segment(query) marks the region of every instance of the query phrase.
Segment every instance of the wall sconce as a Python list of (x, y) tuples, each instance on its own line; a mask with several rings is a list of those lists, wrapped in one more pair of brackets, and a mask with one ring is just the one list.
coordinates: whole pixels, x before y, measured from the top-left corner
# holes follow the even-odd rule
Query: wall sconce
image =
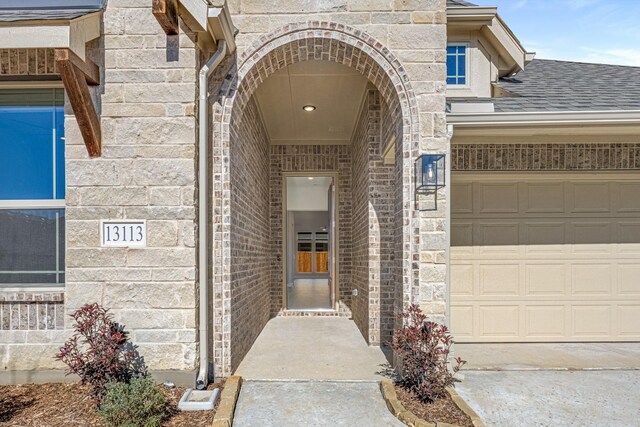
[[(423, 154), (416, 159), (415, 166), (415, 178), (416, 208), (419, 210), (437, 210), (437, 194), (439, 189), (444, 188), (446, 183), (445, 162), (445, 154)], [(428, 200), (420, 202), (419, 196), (433, 196), (433, 202), (431, 206), (427, 205)]]

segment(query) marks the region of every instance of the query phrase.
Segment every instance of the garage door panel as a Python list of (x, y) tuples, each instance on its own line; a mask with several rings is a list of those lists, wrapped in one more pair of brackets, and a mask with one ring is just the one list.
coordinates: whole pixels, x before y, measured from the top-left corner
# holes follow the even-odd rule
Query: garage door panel
[(628, 255), (635, 256), (640, 255), (640, 222), (620, 221), (617, 225), (617, 231), (618, 253), (622, 255)]
[(569, 174), (548, 180), (542, 172), (537, 175), (489, 176), (472, 178), (466, 174), (465, 180), (473, 181), (473, 213), (452, 217), (452, 225), (461, 229), (452, 231), (452, 240), (466, 245), (452, 248), (452, 283), (451, 312), (453, 334), (459, 342), (596, 341), (640, 341), (640, 214), (640, 178), (621, 175), (608, 181), (593, 179), (594, 175)]
[(531, 264), (525, 266), (525, 279), (526, 281), (525, 296), (535, 297), (544, 296), (553, 296), (557, 297), (566, 295), (566, 275), (567, 266), (564, 264)]
[(616, 193), (619, 198), (618, 203), (618, 212), (623, 213), (640, 213), (640, 182), (627, 182), (618, 184)]
[(473, 241), (473, 222), (461, 221), (452, 221), (451, 230), (451, 245), (456, 248), (456, 254), (472, 253)]
[(640, 299), (640, 262), (636, 263), (625, 263), (627, 262), (617, 264), (618, 293), (623, 296)]
[(452, 214), (469, 214), (473, 213), (473, 183), (462, 183), (460, 184), (452, 184)]
[(572, 182), (568, 184), (569, 190), (569, 213), (611, 213), (610, 191), (608, 182)]
[(519, 318), (520, 310), (518, 305), (504, 306), (497, 306), (488, 305), (479, 307), (479, 335), (485, 338), (497, 337), (506, 338), (517, 338), (519, 335)]
[(566, 240), (566, 224), (563, 222), (530, 222), (528, 221), (523, 224), (524, 237), (523, 239), (526, 243), (525, 252), (528, 254), (556, 255), (562, 254), (566, 252), (567, 248), (565, 244)]
[(519, 222), (513, 222), (498, 223), (494, 222), (479, 222), (475, 228), (477, 229), (477, 238), (474, 238), (474, 245), (479, 246), (479, 254), (496, 253), (506, 253), (511, 255), (519, 250)]
[(474, 308), (471, 304), (467, 306), (451, 306), (451, 328), (456, 331), (455, 339), (458, 340), (467, 338), (471, 338), (475, 335), (474, 330)]
[(638, 305), (622, 305), (617, 307), (618, 313), (618, 320), (619, 336), (634, 339), (640, 339), (640, 304)]
[(571, 333), (574, 337), (586, 338), (607, 338), (611, 336), (611, 307), (607, 305), (597, 305), (592, 306), (585, 305), (581, 306), (571, 306), (573, 326)]
[(574, 264), (572, 267), (572, 296), (577, 297), (595, 297), (610, 296), (612, 289), (612, 265), (608, 263), (606, 264)]
[(566, 336), (565, 325), (565, 316), (566, 310), (564, 305), (549, 305), (533, 306), (534, 305), (525, 307), (525, 335), (531, 337), (556, 339)]
[(518, 183), (488, 183), (480, 186), (478, 191), (479, 205), (479, 214), (516, 213), (519, 211), (518, 187)]
[(481, 264), (479, 267), (479, 296), (520, 296), (520, 268), (518, 264)]
[(464, 296), (473, 297), (474, 293), (473, 285), (475, 281), (474, 278), (474, 264), (457, 264), (452, 266), (451, 283), (451, 296)]
[(523, 200), (524, 204), (523, 208), (525, 213), (529, 214), (542, 213), (563, 213), (565, 209), (564, 182), (552, 182), (548, 183), (544, 183), (524, 183), (524, 195)]

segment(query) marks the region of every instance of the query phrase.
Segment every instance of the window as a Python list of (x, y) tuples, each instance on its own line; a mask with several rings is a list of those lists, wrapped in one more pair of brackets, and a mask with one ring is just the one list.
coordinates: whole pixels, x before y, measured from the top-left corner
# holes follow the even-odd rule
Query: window
[(64, 90), (57, 89), (0, 89), (0, 286), (58, 286), (64, 284), (65, 223), (64, 138)]
[(467, 53), (467, 45), (458, 44), (456, 45), (447, 45), (447, 85), (467, 85), (467, 65), (466, 61)]

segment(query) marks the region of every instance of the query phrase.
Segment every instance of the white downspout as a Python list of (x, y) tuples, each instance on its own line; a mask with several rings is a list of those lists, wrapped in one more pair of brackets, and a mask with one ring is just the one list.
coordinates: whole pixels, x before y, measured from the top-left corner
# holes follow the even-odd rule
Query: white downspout
[(225, 41), (219, 41), (217, 50), (209, 60), (201, 69), (199, 73), (199, 169), (198, 177), (199, 181), (199, 278), (200, 289), (199, 302), (199, 344), (200, 348), (199, 371), (196, 383), (196, 389), (203, 389), (207, 386), (209, 377), (208, 318), (208, 294), (209, 278), (207, 260), (209, 247), (208, 232), (209, 191), (208, 184), (208, 147), (209, 125), (208, 117), (209, 113), (208, 98), (208, 81), (211, 74), (225, 57), (227, 48)]

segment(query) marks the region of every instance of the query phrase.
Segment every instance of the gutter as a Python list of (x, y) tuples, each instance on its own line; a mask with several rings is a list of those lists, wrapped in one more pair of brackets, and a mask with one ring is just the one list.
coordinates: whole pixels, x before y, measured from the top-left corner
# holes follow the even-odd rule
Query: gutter
[(209, 134), (208, 117), (209, 113), (208, 96), (208, 80), (212, 73), (227, 55), (227, 43), (222, 39), (218, 44), (217, 50), (209, 60), (201, 69), (199, 73), (199, 170), (198, 174), (199, 184), (199, 272), (198, 270), (200, 287), (199, 304), (199, 343), (200, 349), (199, 371), (196, 382), (196, 388), (200, 390), (205, 388), (209, 382), (209, 371), (208, 322), (209, 318), (208, 303), (209, 269), (207, 263), (207, 258), (209, 249), (208, 230), (209, 195), (208, 176), (208, 144)]
[(562, 125), (609, 124), (632, 123), (640, 123), (640, 110), (607, 110), (603, 111), (556, 111), (522, 112), (484, 113), (480, 112), (466, 113), (447, 113), (447, 123), (459, 127), (467, 127), (529, 125)]

